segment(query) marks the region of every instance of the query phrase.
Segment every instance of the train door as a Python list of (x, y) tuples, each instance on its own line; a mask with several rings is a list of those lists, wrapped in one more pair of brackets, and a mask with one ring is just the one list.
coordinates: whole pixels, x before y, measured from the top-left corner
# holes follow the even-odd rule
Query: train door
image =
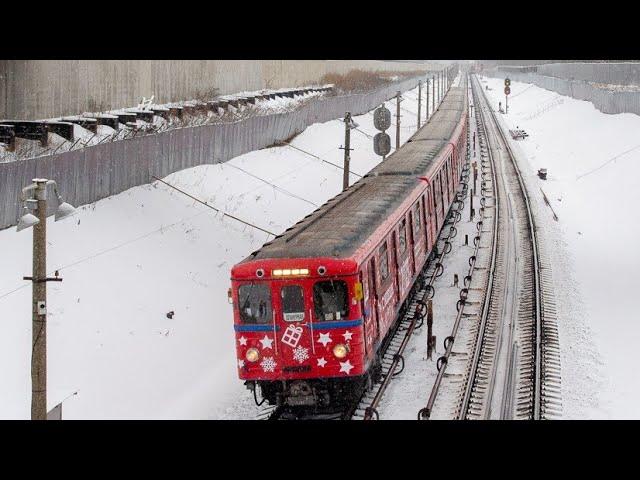
[(398, 238), (397, 245), (396, 260), (398, 275), (398, 296), (399, 300), (403, 299), (405, 294), (410, 286), (412, 274), (411, 269), (411, 260), (409, 239), (407, 229), (407, 222), (406, 217), (402, 218), (398, 227)]
[(386, 239), (378, 250), (376, 278), (377, 283), (376, 290), (378, 294), (377, 311), (378, 316), (379, 334), (380, 338), (385, 336), (390, 322), (393, 316), (395, 292), (395, 285), (393, 281), (394, 275), (391, 269), (390, 260), (389, 247)]
[(414, 274), (421, 270), (424, 262), (427, 240), (426, 234), (426, 230), (422, 212), (423, 197), (421, 196), (413, 207), (411, 217), (411, 226), (412, 236), (414, 244), (413, 248), (414, 268), (413, 270)]
[(449, 158), (448, 169), (447, 168), (448, 177), (447, 175), (448, 181), (448, 193), (449, 191), (448, 200), (448, 204), (446, 205), (450, 205), (453, 195), (453, 180), (454, 176), (453, 171), (453, 158), (450, 154)]
[(372, 256), (364, 273), (365, 278), (362, 280), (363, 286), (363, 296), (364, 306), (363, 311), (366, 340), (366, 350), (368, 356), (379, 337), (379, 328), (377, 307), (378, 299), (376, 287), (376, 277), (375, 258)]
[(290, 280), (277, 283), (278, 292), (274, 299), (277, 303), (275, 309), (278, 314), (275, 322), (281, 326), (276, 338), (276, 349), (284, 365), (297, 365), (301, 367), (309, 362), (315, 347), (313, 340), (312, 321), (312, 301), (311, 292), (304, 288), (301, 282), (294, 280)]
[(416, 237), (414, 234), (414, 226), (415, 206), (413, 206), (409, 212), (407, 218), (407, 233), (408, 247), (410, 255), (410, 264), (411, 276), (415, 275), (416, 267), (416, 247), (419, 246), (421, 239)]
[(444, 198), (442, 178), (442, 170), (441, 170), (438, 175), (439, 185), (439, 192), (438, 199), (439, 203), (440, 223), (438, 226), (438, 230), (444, 223), (445, 214), (444, 209)]
[(399, 268), (398, 247), (398, 243), (396, 237), (396, 231), (394, 230), (391, 234), (391, 269), (393, 270), (392, 277), (394, 281), (394, 304), (397, 305), (399, 301), (400, 297), (400, 283)]
[(434, 188), (432, 193), (433, 197), (433, 203), (435, 218), (435, 229), (436, 235), (439, 230), (441, 221), (440, 208), (441, 196), (441, 192), (440, 173), (439, 171), (435, 178), (434, 183)]

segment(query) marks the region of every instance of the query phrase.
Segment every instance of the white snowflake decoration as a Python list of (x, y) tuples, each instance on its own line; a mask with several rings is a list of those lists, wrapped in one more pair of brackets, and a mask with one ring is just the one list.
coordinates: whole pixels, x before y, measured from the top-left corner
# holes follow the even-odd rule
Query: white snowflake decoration
[(303, 347), (301, 346), (297, 346), (293, 351), (293, 358), (300, 363), (302, 363), (309, 358), (308, 348)]
[(277, 365), (273, 357), (264, 357), (264, 358), (260, 364), (263, 369), (264, 372), (274, 372)]

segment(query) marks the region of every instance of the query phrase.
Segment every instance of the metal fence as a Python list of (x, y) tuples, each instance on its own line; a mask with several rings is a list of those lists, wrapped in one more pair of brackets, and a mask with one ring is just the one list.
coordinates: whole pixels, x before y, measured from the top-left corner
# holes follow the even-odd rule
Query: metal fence
[(0, 164), (0, 229), (16, 225), (22, 206), (19, 200), (21, 189), (37, 177), (55, 179), (66, 201), (76, 206), (88, 204), (137, 186), (150, 183), (152, 175), (162, 178), (174, 172), (199, 165), (225, 162), (237, 156), (281, 142), (301, 132), (309, 125), (342, 117), (347, 110), (354, 115), (364, 114), (395, 95), (398, 90), (405, 91), (416, 87), (420, 78), (416, 77), (368, 93), (339, 96), (321, 97), (290, 112), (250, 117), (237, 122), (178, 128), (155, 134), (88, 147), (80, 150)]
[(508, 73), (498, 70), (485, 73), (489, 76), (504, 78), (508, 75), (512, 80), (532, 84), (576, 99), (590, 101), (600, 111), (608, 114), (631, 113), (640, 115), (640, 91), (617, 91), (598, 87), (584, 80), (574, 80), (542, 75), (538, 73), (523, 73), (509, 69)]
[(640, 84), (640, 63), (636, 62), (566, 62), (562, 63), (552, 63), (536, 65), (525, 65), (521, 66), (501, 65), (499, 68), (504, 71), (526, 73), (537, 73), (544, 76), (549, 76), (564, 79), (615, 85), (636, 85)]

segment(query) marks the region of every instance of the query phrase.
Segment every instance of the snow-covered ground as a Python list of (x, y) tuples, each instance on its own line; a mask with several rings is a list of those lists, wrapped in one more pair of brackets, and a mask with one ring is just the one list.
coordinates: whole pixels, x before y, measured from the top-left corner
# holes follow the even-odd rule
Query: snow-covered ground
[[(253, 401), (236, 374), (232, 310), (226, 299), (231, 267), (269, 239), (267, 235), (219, 214), (160, 183), (133, 188), (120, 194), (80, 208), (77, 216), (60, 222), (48, 221), (48, 272), (59, 270), (64, 282), (48, 284), (48, 408), (75, 392), (63, 405), (63, 418), (243, 418)], [(223, 164), (200, 166), (171, 174), (165, 180), (218, 208), (278, 234), (341, 191), (342, 170), (289, 146), (250, 152)], [(0, 383), (0, 418), (29, 418), (30, 411), (31, 284), (20, 279), (31, 271), (31, 231), (0, 230)], [(344, 124), (337, 120), (311, 126), (291, 142), (294, 146), (341, 166)], [(371, 113), (354, 118), (360, 129), (352, 132), (351, 171), (364, 174), (380, 161), (372, 149), (373, 117)], [(416, 129), (417, 89), (405, 93), (401, 134), (403, 144)], [(394, 112), (395, 100), (386, 105)], [(172, 319), (165, 314), (175, 312)]]
[[(511, 141), (530, 184), (540, 203), (539, 187), (543, 189), (560, 220), (555, 222), (548, 207), (539, 203), (539, 229), (546, 238), (547, 248), (551, 258), (559, 312), (560, 339), (562, 347), (562, 369), (564, 413), (566, 418), (640, 418), (640, 378), (635, 374), (640, 355), (636, 342), (640, 335), (634, 288), (640, 265), (640, 250), (636, 245), (640, 232), (634, 207), (640, 203), (638, 176), (640, 172), (640, 116), (628, 113), (613, 115), (600, 113), (590, 102), (577, 100), (527, 84), (512, 81), (508, 115), (499, 115), (504, 125), (511, 129), (518, 127), (530, 134), (526, 140)], [(499, 101), (504, 104), (503, 79), (483, 79), (483, 86), (489, 86), (487, 93), (496, 109)], [(540, 180), (535, 174), (539, 168), (548, 168), (548, 180)]]

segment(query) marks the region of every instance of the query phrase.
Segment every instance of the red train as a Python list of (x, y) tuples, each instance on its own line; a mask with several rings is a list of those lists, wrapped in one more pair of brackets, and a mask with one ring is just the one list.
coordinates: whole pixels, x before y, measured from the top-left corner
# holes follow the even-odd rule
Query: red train
[(355, 395), (375, 374), (380, 361), (380, 347), (396, 321), (401, 307), (429, 256), (452, 203), (466, 153), (468, 120), (466, 87), (452, 87), (428, 123), (403, 146), (359, 181), (233, 267), (231, 277), (238, 374), (254, 390), (258, 384), (262, 394), (271, 404), (319, 408), (337, 405)]

